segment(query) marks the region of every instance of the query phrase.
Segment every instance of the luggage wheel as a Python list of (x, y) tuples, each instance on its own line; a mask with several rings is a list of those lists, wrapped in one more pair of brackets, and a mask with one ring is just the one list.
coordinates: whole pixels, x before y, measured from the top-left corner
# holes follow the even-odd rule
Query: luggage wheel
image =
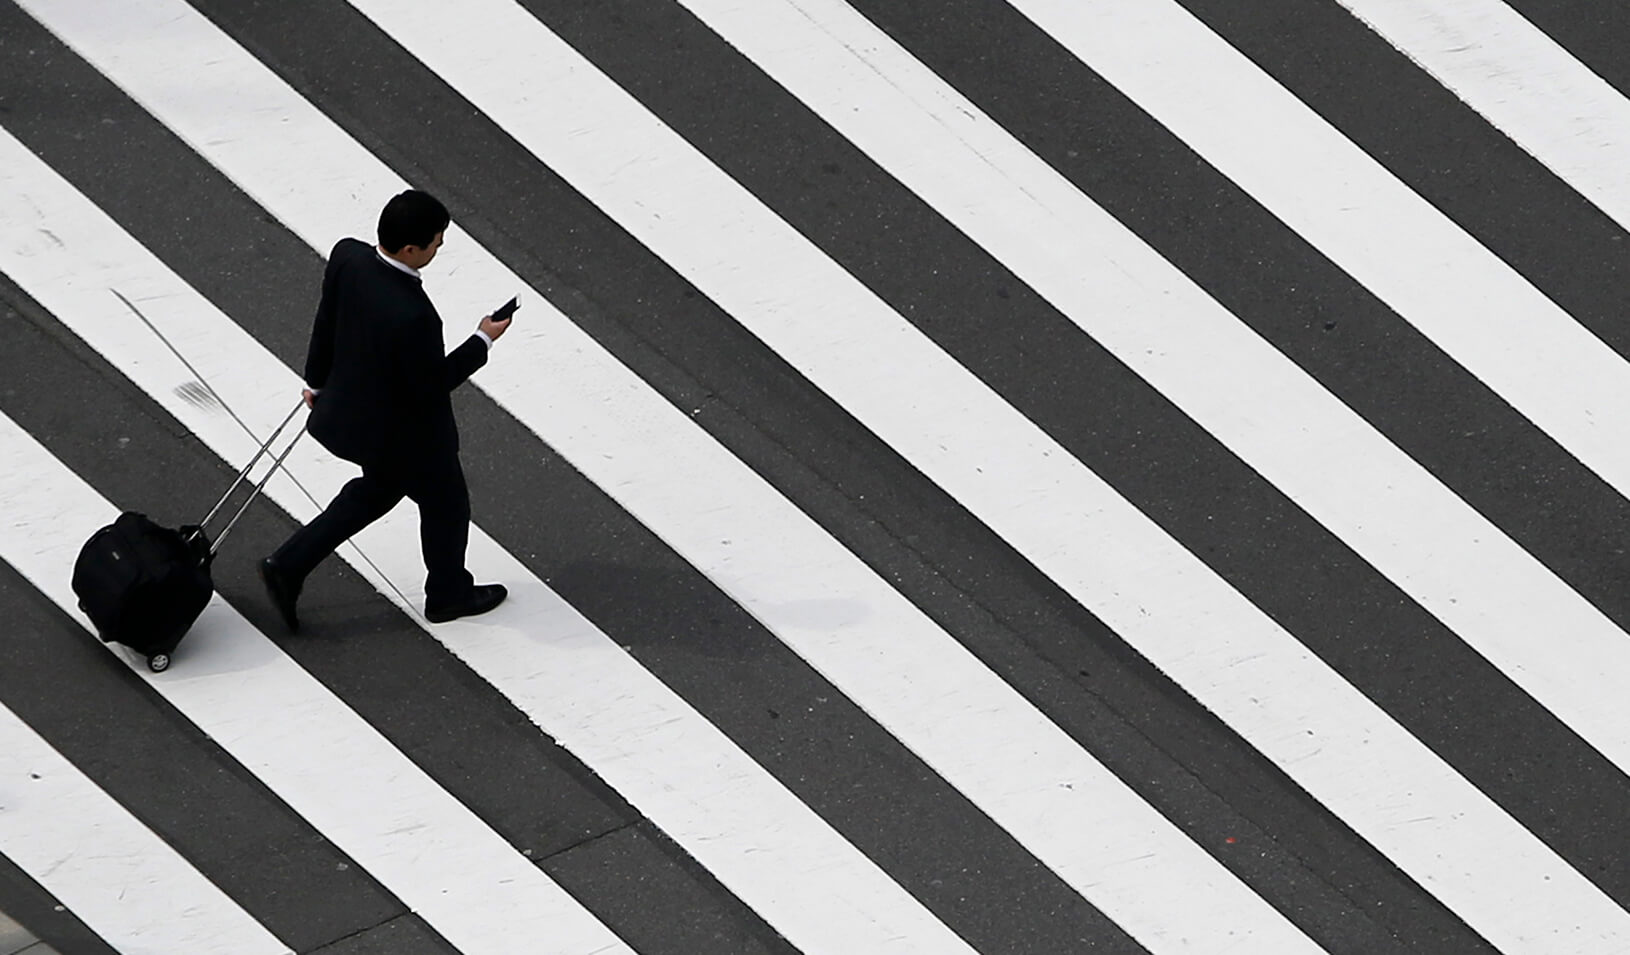
[(168, 668), (170, 664), (170, 657), (166, 654), (160, 653), (147, 658), (148, 668), (153, 672), (162, 672)]

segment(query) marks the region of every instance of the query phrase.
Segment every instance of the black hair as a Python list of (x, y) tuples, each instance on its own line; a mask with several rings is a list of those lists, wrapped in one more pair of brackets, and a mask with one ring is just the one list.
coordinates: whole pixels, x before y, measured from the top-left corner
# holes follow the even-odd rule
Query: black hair
[(444, 231), (450, 223), (450, 214), (441, 202), (426, 192), (415, 190), (407, 190), (391, 198), (382, 211), (378, 225), (379, 246), (386, 252), (393, 254), (408, 245), (428, 247), (436, 235)]

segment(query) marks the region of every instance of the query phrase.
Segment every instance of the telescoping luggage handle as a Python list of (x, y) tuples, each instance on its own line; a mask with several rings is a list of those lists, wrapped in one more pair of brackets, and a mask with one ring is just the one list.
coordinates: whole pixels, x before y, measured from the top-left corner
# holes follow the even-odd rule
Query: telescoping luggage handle
[[(152, 321), (124, 294), (114, 287), (110, 290), (142, 323), (148, 327), (215, 400), (223, 408), (242, 426), (247, 427), (210, 386), (208, 382)], [(200, 534), (247, 477), (250, 471), (299, 412), (304, 399), (300, 401), (250, 460), (222, 497), (186, 539), (189, 543)], [(279, 469), (305, 429), (304, 424), (273, 464), (209, 549), (208, 556), (212, 558), (228, 535), (273, 474)]]
[[(245, 480), (256, 463), (267, 454), (273, 444), (303, 407), (305, 401), (303, 397), (239, 473), (225, 493), (199, 524), (195, 533), (201, 533), (222, 508), (230, 497)], [(281, 453), (276, 457), (271, 466), (211, 545), (209, 555), (213, 556), (251, 504), (260, 493), (273, 474), (277, 472), (306, 429), (303, 422), (300, 428)]]

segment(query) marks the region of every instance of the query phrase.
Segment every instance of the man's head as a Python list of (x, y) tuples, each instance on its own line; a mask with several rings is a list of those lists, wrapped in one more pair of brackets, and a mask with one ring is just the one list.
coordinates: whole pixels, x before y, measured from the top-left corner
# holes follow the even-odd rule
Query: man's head
[(450, 222), (450, 216), (443, 203), (427, 193), (417, 190), (407, 190), (391, 198), (382, 211), (378, 226), (379, 245), (384, 252), (415, 269), (422, 268), (433, 259), (442, 242), (444, 232)]

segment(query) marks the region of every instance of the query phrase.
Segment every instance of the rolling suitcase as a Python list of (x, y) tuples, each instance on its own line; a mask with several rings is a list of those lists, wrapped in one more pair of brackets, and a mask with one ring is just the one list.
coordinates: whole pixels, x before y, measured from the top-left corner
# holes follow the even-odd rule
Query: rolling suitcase
[(157, 524), (139, 512), (125, 511), (111, 524), (96, 531), (80, 550), (73, 569), (72, 586), (81, 608), (93, 623), (101, 640), (120, 643), (145, 656), (149, 668), (156, 673), (167, 669), (174, 651), (214, 594), (210, 565), (221, 544), (293, 448), (304, 428), (297, 432), (212, 544), (204, 530), (299, 411), (298, 404), (242, 471), (200, 524), (171, 528)]

